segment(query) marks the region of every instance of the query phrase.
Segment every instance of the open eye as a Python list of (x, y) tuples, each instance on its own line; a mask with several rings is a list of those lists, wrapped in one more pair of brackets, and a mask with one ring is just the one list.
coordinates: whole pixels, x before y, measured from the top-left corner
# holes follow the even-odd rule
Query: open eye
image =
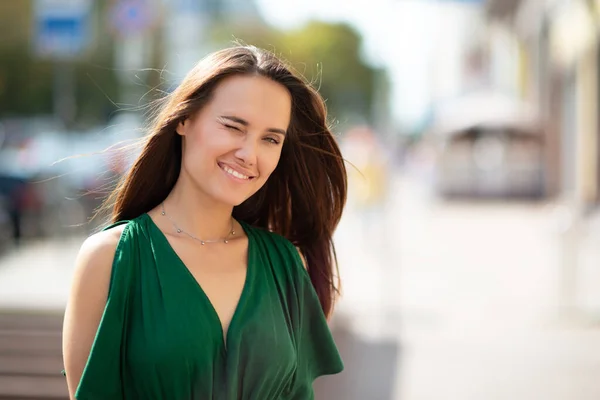
[(278, 139), (270, 137), (268, 137), (264, 139), (266, 141), (272, 144), (278, 145), (281, 142)]

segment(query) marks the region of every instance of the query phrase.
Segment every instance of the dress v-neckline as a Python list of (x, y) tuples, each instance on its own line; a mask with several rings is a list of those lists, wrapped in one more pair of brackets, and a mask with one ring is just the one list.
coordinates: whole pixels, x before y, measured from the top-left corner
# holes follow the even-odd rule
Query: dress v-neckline
[(249, 227), (242, 221), (238, 221), (246, 234), (248, 240), (248, 244), (246, 266), (246, 274), (243, 287), (232, 317), (228, 325), (226, 332), (222, 321), (218, 314), (214, 305), (198, 281), (173, 247), (166, 236), (147, 212), (145, 215), (153, 229), (157, 231), (161, 239), (180, 265), (196, 287), (207, 304), (213, 317), (215, 323), (219, 328), (220, 336), (223, 347), (223, 351), (227, 352), (228, 348), (230, 332), (239, 318), (240, 309), (247, 300), (249, 293), (252, 276), (254, 269), (254, 247), (252, 241), (252, 235), (249, 231)]

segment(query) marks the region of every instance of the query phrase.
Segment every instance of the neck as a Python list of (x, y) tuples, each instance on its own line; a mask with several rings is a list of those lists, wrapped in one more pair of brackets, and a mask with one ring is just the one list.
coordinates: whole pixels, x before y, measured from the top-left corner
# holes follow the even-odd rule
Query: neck
[(213, 200), (189, 184), (186, 184), (180, 179), (164, 202), (165, 211), (172, 221), (174, 221), (178, 228), (203, 240), (214, 240), (223, 238), (231, 229), (233, 207)]

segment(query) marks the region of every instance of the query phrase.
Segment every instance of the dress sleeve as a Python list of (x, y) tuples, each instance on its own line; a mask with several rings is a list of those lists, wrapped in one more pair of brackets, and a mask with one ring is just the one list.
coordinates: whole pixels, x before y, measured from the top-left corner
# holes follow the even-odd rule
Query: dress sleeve
[(124, 398), (123, 389), (123, 357), (124, 339), (126, 335), (128, 302), (132, 270), (130, 248), (132, 241), (128, 238), (131, 224), (125, 227), (118, 243), (112, 268), (110, 286), (106, 305), (85, 367), (75, 395), (76, 400), (96, 400), (105, 399), (118, 400)]
[(320, 376), (340, 373), (344, 367), (342, 360), (330, 330), (319, 300), (308, 274), (304, 266), (298, 251), (289, 241), (289, 249), (293, 262), (292, 266), (297, 306), (294, 311), (296, 321), (295, 322), (297, 354), (298, 359), (296, 383), (300, 386), (311, 387), (314, 380)]

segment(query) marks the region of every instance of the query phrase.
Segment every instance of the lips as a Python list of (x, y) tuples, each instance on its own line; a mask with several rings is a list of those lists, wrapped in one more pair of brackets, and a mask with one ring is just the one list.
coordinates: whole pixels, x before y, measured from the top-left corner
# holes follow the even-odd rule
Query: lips
[(226, 164), (220, 163), (218, 163), (219, 167), (226, 173), (232, 177), (233, 177), (240, 180), (249, 181), (255, 178), (255, 176), (247, 172), (243, 171), (238, 168), (231, 167), (231, 166)]

